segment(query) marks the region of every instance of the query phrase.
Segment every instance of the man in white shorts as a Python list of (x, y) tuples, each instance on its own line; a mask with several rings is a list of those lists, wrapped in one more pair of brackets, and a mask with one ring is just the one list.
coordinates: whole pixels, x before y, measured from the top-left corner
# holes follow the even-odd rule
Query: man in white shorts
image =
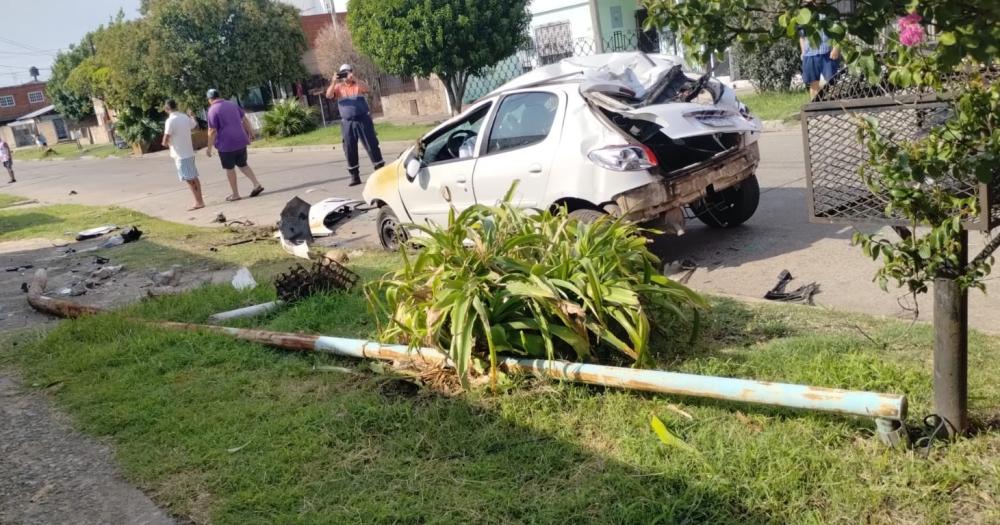
[(166, 121), (162, 144), (166, 147), (169, 146), (171, 156), (174, 160), (177, 168), (179, 179), (187, 184), (191, 190), (195, 200), (194, 204), (188, 211), (204, 208), (201, 185), (198, 172), (195, 163), (195, 153), (192, 141), (192, 132), (197, 126), (197, 121), (191, 116), (183, 114), (177, 110), (177, 102), (171, 99), (165, 102), (164, 111), (169, 114)]

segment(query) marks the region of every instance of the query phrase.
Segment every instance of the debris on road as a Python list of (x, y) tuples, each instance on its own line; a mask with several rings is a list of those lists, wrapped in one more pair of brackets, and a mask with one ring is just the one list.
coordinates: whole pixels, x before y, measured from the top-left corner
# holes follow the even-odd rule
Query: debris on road
[(223, 224), (227, 222), (227, 219), (223, 212), (218, 212), (218, 213), (213, 221), (213, 222), (218, 223), (223, 223)]
[(347, 290), (354, 286), (358, 279), (358, 275), (334, 260), (323, 258), (322, 260), (314, 262), (309, 270), (300, 264), (276, 278), (275, 285), (278, 297), (283, 301), (291, 303), (317, 293), (334, 290)]
[(247, 267), (241, 267), (237, 272), (231, 281), (234, 288), (241, 291), (254, 289), (258, 284)]
[(324, 258), (342, 264), (346, 264), (349, 260), (349, 256), (345, 251), (337, 249), (331, 249), (324, 254)]
[(352, 216), (365, 202), (356, 199), (336, 198), (329, 198), (312, 205), (297, 196), (287, 202), (281, 213), (279, 227), (279, 239), (285, 251), (297, 257), (308, 259), (309, 245), (313, 243), (316, 237), (332, 235), (336, 224)]
[(123, 265), (115, 265), (113, 266), (103, 266), (91, 272), (90, 277), (91, 279), (100, 280), (105, 280), (116, 275), (122, 271), (124, 267)]
[(682, 272), (687, 272), (673, 280), (686, 285), (697, 269), (697, 264), (691, 260), (685, 259), (683, 260), (674, 261), (664, 265), (663, 274), (667, 276), (673, 276)]
[(114, 225), (107, 225), (103, 226), (92, 228), (78, 232), (75, 239), (77, 241), (82, 241), (102, 236), (118, 229), (118, 226)]
[(79, 194), (74, 190), (71, 190), (69, 193), (70, 197), (71, 196)]
[(5, 271), (8, 272), (15, 272), (27, 270), (33, 268), (33, 265), (29, 264), (24, 265), (11, 267), (6, 268)]
[(133, 242), (139, 240), (143, 233), (138, 227), (131, 226), (123, 230), (120, 234), (119, 234), (109, 238), (98, 247), (104, 249), (109, 248)]
[(172, 265), (169, 270), (162, 272), (154, 272), (149, 276), (153, 284), (158, 287), (170, 287), (175, 286), (180, 282), (181, 272), (181, 265)]
[(61, 289), (58, 293), (61, 295), (74, 297), (83, 295), (87, 293), (87, 288), (84, 282), (78, 281), (67, 287)]
[(785, 289), (789, 283), (794, 279), (788, 270), (783, 270), (778, 277), (778, 281), (774, 287), (765, 294), (764, 299), (785, 302), (799, 302), (810, 305), (814, 305), (813, 296), (819, 292), (819, 285), (815, 282), (804, 285), (790, 292), (786, 292)]

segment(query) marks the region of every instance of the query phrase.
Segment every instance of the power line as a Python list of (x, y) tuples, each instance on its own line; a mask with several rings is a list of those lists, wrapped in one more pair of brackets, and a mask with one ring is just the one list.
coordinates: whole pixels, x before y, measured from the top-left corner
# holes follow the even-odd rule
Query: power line
[(42, 52), (55, 51), (57, 50), (45, 50), (32, 46), (20, 43), (16, 41), (0, 36), (0, 41), (29, 51), (38, 52)]

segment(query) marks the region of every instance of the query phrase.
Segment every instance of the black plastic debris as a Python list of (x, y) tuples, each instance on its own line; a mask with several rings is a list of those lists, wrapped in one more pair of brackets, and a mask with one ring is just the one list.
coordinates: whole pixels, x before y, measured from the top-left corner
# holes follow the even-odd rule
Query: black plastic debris
[(143, 232), (136, 227), (130, 226), (122, 231), (120, 234), (108, 238), (105, 242), (100, 245), (100, 248), (109, 248), (133, 242), (139, 240), (143, 233)]
[(783, 270), (778, 277), (778, 281), (774, 287), (765, 294), (764, 298), (768, 300), (787, 302), (800, 302), (805, 304), (814, 305), (813, 298), (815, 294), (820, 293), (819, 285), (815, 282), (804, 285), (792, 291), (786, 291), (786, 287), (794, 278), (788, 270)]
[(33, 265), (29, 264), (25, 265), (12, 267), (9, 267), (4, 270), (7, 272), (14, 272), (26, 270), (34, 268), (33, 267)]
[(131, 226), (122, 231), (121, 235), (125, 243), (130, 243), (136, 241), (140, 239), (143, 233), (139, 228), (134, 226)]
[(284, 239), (293, 244), (298, 244), (302, 242), (311, 243), (315, 240), (310, 230), (309, 219), (309, 212), (311, 205), (298, 197), (295, 197), (287, 202), (280, 216), (280, 225), (279, 229)]

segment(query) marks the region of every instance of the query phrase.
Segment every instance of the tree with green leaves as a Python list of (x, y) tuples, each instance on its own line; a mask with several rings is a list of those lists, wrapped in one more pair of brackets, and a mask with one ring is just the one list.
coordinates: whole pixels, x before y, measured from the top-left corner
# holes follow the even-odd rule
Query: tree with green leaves
[(443, 81), (452, 110), (455, 114), (460, 111), (467, 82), (470, 78), (511, 55), (526, 43), (530, 15), (527, 9), (528, 0), (349, 0), (348, 23), (356, 46), (386, 72), (397, 75), (427, 77), (434, 73)]
[(58, 113), (72, 120), (79, 121), (86, 119), (94, 114), (93, 105), (89, 95), (72, 89), (67, 85), (68, 79), (73, 70), (93, 54), (93, 49), (88, 40), (92, 38), (92, 34), (87, 34), (78, 45), (71, 45), (67, 51), (60, 51), (56, 56), (46, 88), (47, 93)]
[(107, 26), (96, 29), (88, 43), (93, 46), (91, 55), (83, 59), (68, 75), (65, 84), (71, 92), (105, 100), (110, 107), (120, 110), (128, 108), (148, 109), (158, 107), (164, 99), (166, 92), (151, 69), (150, 48), (150, 35), (148, 27), (144, 19), (126, 21), (122, 15)]
[[(912, 226), (898, 238), (859, 232), (853, 237), (867, 255), (883, 264), (876, 277), (884, 290), (891, 280), (916, 294), (926, 292), (931, 281), (935, 286), (935, 323), (940, 322), (935, 350), (935, 407), (954, 432), (966, 430), (966, 289), (973, 287), (984, 288), (1000, 238), (996, 235), (977, 256), (970, 258), (963, 223), (984, 213), (976, 196), (954, 190), (982, 184), (994, 187), (1000, 178), (1000, 83), (995, 75), (1000, 47), (1000, 3), (996, 0), (858, 0), (854, 2), (827, 2), (815, 0), (649, 0), (651, 24), (666, 25), (682, 36), (690, 48), (709, 53), (720, 51), (736, 42), (759, 47), (802, 35), (816, 42), (824, 32), (841, 51), (852, 72), (865, 75), (869, 81), (896, 89), (933, 89), (950, 97), (952, 117), (923, 136), (906, 142), (881, 129), (876, 115), (859, 120), (858, 140), (866, 146), (869, 156), (858, 172), (869, 189), (886, 201), (885, 216), (904, 217)], [(762, 16), (771, 21), (763, 26), (755, 23)]]
[(159, 90), (192, 107), (203, 105), (208, 88), (217, 88), (226, 96), (239, 96), (254, 87), (267, 85), (271, 82), (286, 85), (306, 75), (300, 60), (307, 47), (296, 8), (274, 0), (144, 0), (141, 11), (150, 36), (148, 66)]

